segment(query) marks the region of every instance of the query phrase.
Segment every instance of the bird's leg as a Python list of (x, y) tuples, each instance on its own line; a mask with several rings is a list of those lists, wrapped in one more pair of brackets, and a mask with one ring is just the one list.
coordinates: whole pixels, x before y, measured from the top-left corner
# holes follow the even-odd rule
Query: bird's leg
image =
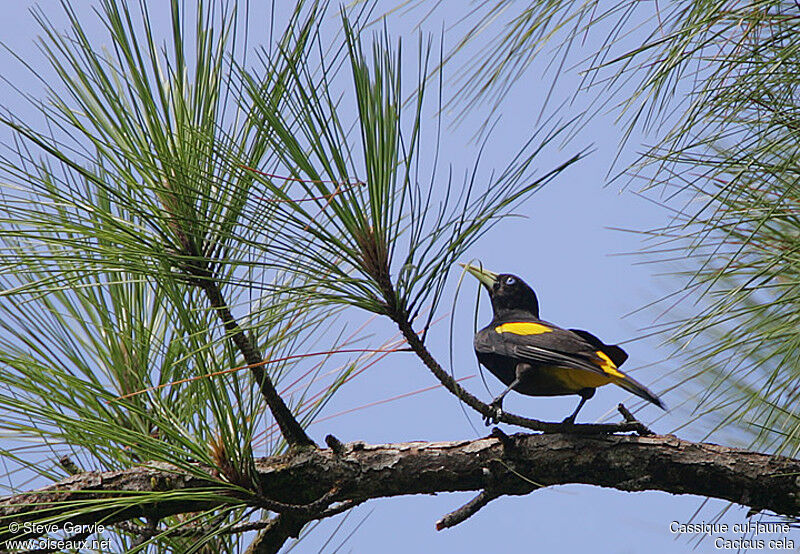
[(586, 402), (589, 399), (593, 396), (595, 392), (595, 388), (584, 388), (577, 393), (582, 397), (578, 405), (572, 414), (563, 420), (562, 424), (574, 424), (576, 417), (578, 413)]
[(499, 395), (491, 401), (490, 406), (494, 411), (493, 416), (484, 416), (484, 422), (486, 426), (490, 426), (499, 423), (500, 416), (502, 415), (502, 403), (505, 396), (520, 382), (520, 378), (515, 378), (515, 380)]
[(502, 405), (504, 397), (524, 379), (528, 371), (532, 369), (530, 365), (525, 363), (517, 363), (515, 370), (516, 374), (514, 379), (499, 396), (493, 399), (490, 405), (494, 410), (493, 416), (488, 416), (484, 417), (485, 426), (490, 426), (499, 422), (499, 420), (502, 414)]
[(573, 413), (562, 421), (563, 424), (574, 424), (577, 415), (580, 410), (588, 399), (586, 397), (582, 397)]

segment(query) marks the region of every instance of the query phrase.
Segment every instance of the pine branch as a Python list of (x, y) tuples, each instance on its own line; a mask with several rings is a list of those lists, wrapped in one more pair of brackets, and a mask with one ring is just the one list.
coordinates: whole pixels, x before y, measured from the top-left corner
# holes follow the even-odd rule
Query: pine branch
[[(319, 512), (300, 516), (302, 522), (339, 512), (336, 507), (369, 499), (412, 494), (490, 490), (493, 496), (527, 494), (536, 488), (569, 483), (583, 483), (629, 491), (658, 490), (675, 494), (692, 494), (731, 501), (758, 510), (768, 510), (788, 516), (800, 516), (800, 460), (711, 444), (685, 441), (673, 436), (519, 434), (448, 443), (405, 443), (381, 445), (344, 444), (338, 453), (331, 449), (306, 449), (256, 461), (260, 494), (294, 507), (285, 514), (285, 523), (298, 517), (297, 505), (312, 505)], [(144, 512), (153, 519), (222, 506), (258, 501), (257, 494), (250, 499), (239, 491), (229, 491), (218, 481), (189, 475), (168, 464), (154, 463), (122, 471), (82, 473), (45, 488), (5, 498), (0, 503), (0, 543), (12, 537), (7, 526), (48, 517), (77, 524), (101, 521), (107, 525), (140, 517)], [(206, 501), (191, 501), (158, 494), (158, 500), (148, 503), (142, 493), (171, 491), (184, 492), (213, 490)], [(66, 505), (96, 506), (94, 512), (64, 516)], [(124, 510), (116, 500), (130, 499), (135, 494), (142, 501)], [(285, 539), (296, 531), (296, 526), (279, 533)], [(326, 508), (314, 502), (322, 497), (332, 504)]]
[(219, 284), (206, 276), (197, 280), (197, 284), (203, 291), (222, 322), (224, 327), (237, 347), (243, 355), (263, 396), (269, 407), (282, 434), (290, 446), (316, 446), (289, 409), (283, 399), (278, 393), (263, 367), (264, 358), (252, 337), (247, 335), (234, 318), (223, 296)]

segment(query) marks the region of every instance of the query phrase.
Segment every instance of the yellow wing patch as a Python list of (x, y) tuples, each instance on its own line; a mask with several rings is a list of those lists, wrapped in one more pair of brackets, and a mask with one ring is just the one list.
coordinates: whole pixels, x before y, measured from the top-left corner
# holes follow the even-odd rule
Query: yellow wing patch
[(599, 350), (594, 353), (603, 361), (598, 364), (602, 370), (606, 373), (615, 377), (621, 378), (625, 378), (625, 375), (618, 371), (616, 366), (610, 358), (602, 351)]
[(508, 323), (504, 323), (494, 328), (497, 333), (511, 333), (519, 335), (534, 335), (552, 332), (551, 328), (541, 324), (530, 322), (512, 322)]

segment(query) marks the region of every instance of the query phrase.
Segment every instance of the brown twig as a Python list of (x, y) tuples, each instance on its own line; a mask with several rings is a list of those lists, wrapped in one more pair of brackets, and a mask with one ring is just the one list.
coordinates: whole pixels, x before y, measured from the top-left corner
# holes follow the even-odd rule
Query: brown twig
[(325, 442), (333, 452), (337, 455), (341, 456), (344, 452), (344, 445), (340, 442), (338, 438), (337, 438), (331, 434), (327, 434), (325, 438)]
[(633, 414), (620, 402), (617, 407), (618, 410), (623, 417), (627, 423), (640, 425), (640, 429), (637, 429), (638, 434), (643, 436), (652, 435), (656, 434), (645, 425), (637, 420)]
[(211, 305), (218, 315), (230, 337), (244, 357), (277, 424), (287, 442), (291, 446), (316, 446), (299, 423), (276, 390), (272, 381), (264, 370), (263, 365), (264, 359), (253, 338), (245, 333), (233, 316), (227, 304), (217, 283), (209, 278), (205, 278), (198, 281), (198, 285), (203, 290)]
[(470, 501), (456, 510), (446, 515), (436, 522), (436, 529), (441, 530), (452, 527), (461, 523), (476, 513), (490, 502), (502, 495), (498, 493), (490, 492), (487, 490), (483, 490), (475, 497)]

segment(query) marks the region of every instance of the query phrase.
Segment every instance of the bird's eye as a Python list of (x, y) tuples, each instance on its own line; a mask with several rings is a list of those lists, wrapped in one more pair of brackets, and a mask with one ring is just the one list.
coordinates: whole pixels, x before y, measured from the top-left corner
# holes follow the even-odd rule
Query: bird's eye
[(508, 276), (505, 280), (505, 284), (509, 286), (514, 286), (512, 285), (516, 284), (516, 279), (512, 276)]

